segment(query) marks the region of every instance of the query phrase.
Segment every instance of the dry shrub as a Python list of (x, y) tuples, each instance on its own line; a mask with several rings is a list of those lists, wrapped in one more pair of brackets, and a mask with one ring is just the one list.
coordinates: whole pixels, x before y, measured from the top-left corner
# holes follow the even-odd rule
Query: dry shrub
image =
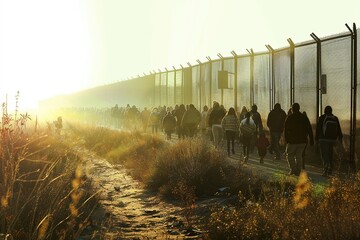
[(186, 185), (195, 187), (196, 191), (196, 195), (213, 192), (217, 188), (223, 184), (224, 178), (222, 170), (224, 155), (222, 151), (215, 148), (208, 142), (201, 139), (194, 138), (196, 139), (189, 139), (181, 140), (159, 153), (155, 166), (155, 170), (151, 179), (150, 186), (157, 189), (161, 188), (163, 194), (171, 195), (171, 191), (177, 184), (179, 182), (183, 181)]
[(360, 186), (359, 175), (354, 179), (342, 180), (335, 178), (332, 183), (321, 196), (314, 192), (314, 187), (305, 175), (301, 175), (293, 192), (286, 192), (276, 191), (275, 189), (266, 187), (261, 201), (254, 201), (247, 199), (241, 195), (239, 199), (241, 203), (237, 206), (226, 208), (220, 208), (214, 209), (210, 219), (209, 230), (213, 239), (326, 239), (359, 239), (360, 215), (360, 204), (359, 200)]

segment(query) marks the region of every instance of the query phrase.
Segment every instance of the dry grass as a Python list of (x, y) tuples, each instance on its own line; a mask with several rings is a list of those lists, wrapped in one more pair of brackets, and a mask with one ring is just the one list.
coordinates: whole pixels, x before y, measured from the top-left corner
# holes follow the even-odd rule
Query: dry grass
[(193, 223), (196, 212), (196, 199), (201, 196), (212, 196), (218, 187), (227, 186), (231, 189), (229, 194), (237, 194), (237, 200), (235, 204), (228, 204), (212, 209), (211, 214), (208, 218), (202, 218), (210, 239), (359, 239), (360, 219), (360, 174), (347, 179), (333, 178), (329, 186), (323, 188), (313, 185), (305, 174), (300, 175), (298, 182), (293, 182), (286, 178), (271, 182), (266, 182), (254, 173), (238, 168), (230, 167), (223, 162), (224, 157), (223, 153), (200, 139), (190, 139), (182, 140), (170, 145), (157, 137), (141, 134), (137, 132), (116, 132), (102, 128), (94, 130), (87, 128), (85, 131), (91, 139), (85, 139), (86, 144), (115, 163), (121, 163), (130, 168), (132, 173), (149, 187), (167, 196), (177, 197), (183, 204), (184, 214), (190, 227)]
[(359, 239), (360, 235), (358, 230), (360, 226), (360, 202), (359, 198), (360, 190), (360, 174), (355, 179), (341, 180), (335, 177), (330, 185), (321, 196), (314, 191), (314, 187), (308, 179), (305, 173), (300, 177), (294, 191), (288, 192), (277, 191), (274, 187), (264, 186), (261, 201), (255, 201), (245, 198), (240, 193), (239, 200), (239, 204), (228, 208), (220, 208), (214, 209), (208, 226), (211, 233), (212, 238), (217, 239), (330, 239)]
[(17, 110), (14, 116), (8, 114), (4, 104), (1, 122), (0, 151), (0, 196), (1, 200), (0, 219), (0, 233), (8, 234), (14, 239), (76, 239), (86, 226), (88, 218), (96, 202), (87, 187), (86, 176), (81, 170), (82, 160), (69, 149), (57, 135), (47, 135), (44, 131), (32, 132), (26, 129), (26, 125), (30, 118), (29, 114), (17, 114)]

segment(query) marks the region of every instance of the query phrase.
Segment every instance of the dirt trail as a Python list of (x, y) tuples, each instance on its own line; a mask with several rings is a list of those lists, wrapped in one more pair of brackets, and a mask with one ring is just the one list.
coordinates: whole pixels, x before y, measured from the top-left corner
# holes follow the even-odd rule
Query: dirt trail
[(93, 224), (86, 229), (80, 239), (179, 239), (190, 238), (197, 239), (201, 238), (201, 232), (185, 231), (185, 223), (180, 214), (181, 210), (180, 207), (162, 201), (153, 193), (148, 192), (142, 188), (139, 182), (135, 180), (129, 175), (124, 167), (120, 166), (115, 167), (103, 159), (90, 152), (80, 148), (78, 153), (86, 159), (85, 165), (88, 177), (92, 179), (95, 192), (101, 189), (100, 206), (96, 211), (92, 220)]

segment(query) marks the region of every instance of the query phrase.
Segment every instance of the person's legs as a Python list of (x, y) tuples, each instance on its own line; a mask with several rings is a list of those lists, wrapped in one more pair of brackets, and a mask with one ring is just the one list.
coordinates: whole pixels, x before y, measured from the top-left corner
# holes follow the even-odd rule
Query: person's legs
[(300, 144), (295, 144), (296, 148), (295, 152), (296, 162), (296, 167), (295, 174), (298, 175), (300, 174), (302, 166), (302, 154), (304, 150), (306, 144), (304, 143)]
[(214, 141), (214, 145), (217, 147), (219, 144), (222, 136), (221, 132), (223, 131), (221, 125), (214, 124), (212, 127), (213, 137)]
[(323, 166), (324, 170), (323, 175), (328, 175), (329, 173), (330, 166), (329, 151), (329, 142), (324, 141), (320, 141), (319, 144), (320, 150), (320, 154), (323, 164)]
[(230, 155), (230, 146), (231, 136), (230, 131), (227, 130), (226, 133), (227, 146), (227, 150), (229, 157)]
[(286, 148), (287, 154), (287, 159), (290, 169), (290, 173), (288, 174), (295, 174), (296, 172), (296, 165), (295, 161), (296, 149), (295, 145), (293, 144), (288, 143)]
[(230, 137), (232, 150), (232, 154), (235, 154), (235, 138), (236, 132), (232, 131), (230, 131), (230, 135), (231, 133)]

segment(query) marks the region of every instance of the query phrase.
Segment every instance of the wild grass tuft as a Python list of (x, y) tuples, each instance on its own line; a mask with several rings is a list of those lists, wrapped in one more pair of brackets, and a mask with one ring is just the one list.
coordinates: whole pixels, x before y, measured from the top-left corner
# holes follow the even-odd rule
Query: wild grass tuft
[[(0, 233), (9, 236), (14, 239), (72, 239), (77, 237), (81, 230), (79, 226), (85, 222), (96, 202), (87, 189), (88, 182), (83, 174), (75, 188), (72, 184), (73, 179), (78, 179), (76, 168), (82, 164), (81, 160), (58, 136), (48, 135), (45, 131), (33, 132), (25, 127), (30, 118), (29, 114), (20, 114), (16, 111), (14, 117), (8, 113), (7, 106), (3, 103), (3, 114), (1, 120), (0, 151), (0, 196), (1, 200), (0, 217)], [(72, 203), (77, 209), (76, 216), (72, 215), (69, 207)], [(73, 194), (77, 195), (73, 198)]]

